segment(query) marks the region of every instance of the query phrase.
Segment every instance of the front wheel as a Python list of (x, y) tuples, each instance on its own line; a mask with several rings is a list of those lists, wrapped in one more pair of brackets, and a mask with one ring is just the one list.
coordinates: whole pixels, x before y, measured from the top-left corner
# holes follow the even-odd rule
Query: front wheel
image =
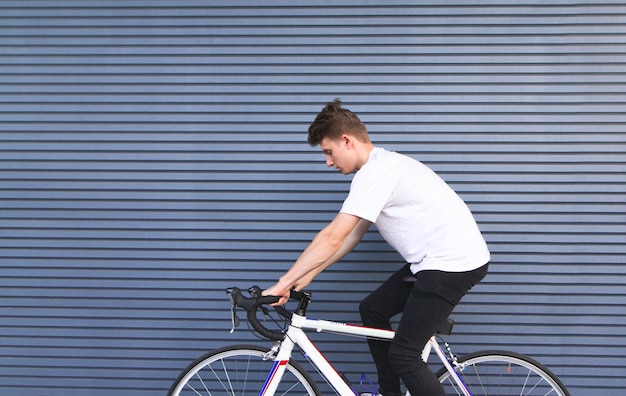
[[(526, 356), (512, 352), (500, 351), (482, 351), (463, 356), (458, 359), (461, 369), (456, 372), (473, 396), (488, 396), (509, 395), (532, 396), (569, 396), (569, 392), (558, 378), (548, 369), (540, 363)], [(440, 381), (444, 385), (447, 395), (467, 395), (458, 386), (448, 371), (444, 367), (437, 374)]]
[[(173, 384), (168, 394), (170, 396), (214, 396), (218, 395), (233, 396), (258, 396), (273, 365), (273, 360), (263, 360), (267, 350), (257, 346), (235, 345), (215, 350), (204, 355), (187, 367)], [(287, 365), (284, 375), (275, 394), (277, 395), (321, 396), (319, 390), (307, 372), (296, 362), (290, 361)]]

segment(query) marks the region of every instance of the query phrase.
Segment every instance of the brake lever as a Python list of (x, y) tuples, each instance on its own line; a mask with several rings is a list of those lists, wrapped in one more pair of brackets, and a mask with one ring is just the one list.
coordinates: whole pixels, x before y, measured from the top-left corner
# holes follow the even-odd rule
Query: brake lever
[[(248, 289), (249, 294), (253, 297), (257, 298), (262, 296), (262, 290), (257, 286), (253, 286)], [(258, 306), (261, 311), (263, 315), (263, 320), (264, 322), (269, 315), (269, 311), (267, 307), (263, 306)]]
[(235, 329), (239, 326), (240, 322), (240, 320), (236, 314), (237, 305), (233, 298), (232, 293), (231, 295), (232, 290), (227, 290), (227, 294), (230, 302), (231, 302), (231, 327), (230, 334), (234, 333)]
[(240, 319), (239, 318), (236, 314), (236, 305), (233, 305), (231, 309), (231, 327), (230, 334), (234, 333), (236, 327), (238, 327), (240, 323)]

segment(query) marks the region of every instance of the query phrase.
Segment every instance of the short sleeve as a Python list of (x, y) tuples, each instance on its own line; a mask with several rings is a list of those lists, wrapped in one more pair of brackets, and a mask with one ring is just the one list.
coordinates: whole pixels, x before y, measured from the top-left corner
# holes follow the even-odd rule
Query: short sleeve
[(382, 172), (377, 167), (369, 166), (361, 169), (355, 176), (351, 184), (349, 195), (344, 202), (340, 212), (353, 215), (375, 223), (390, 197), (393, 191), (394, 182), (392, 177), (385, 177), (386, 172)]

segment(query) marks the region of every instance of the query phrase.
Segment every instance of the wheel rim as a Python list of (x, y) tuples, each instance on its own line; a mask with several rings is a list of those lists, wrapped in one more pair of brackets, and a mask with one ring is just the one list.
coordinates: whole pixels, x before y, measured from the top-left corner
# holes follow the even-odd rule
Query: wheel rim
[[(257, 396), (264, 384), (273, 364), (272, 360), (263, 360), (265, 352), (259, 350), (249, 349), (244, 350), (238, 349), (223, 352), (207, 357), (189, 370), (174, 389), (172, 393), (173, 396), (215, 396), (219, 395), (232, 396)], [(277, 391), (276, 395), (305, 395), (314, 396), (315, 392), (312, 386), (293, 365), (287, 364), (285, 373)]]
[[(462, 363), (463, 369), (457, 372), (473, 396), (489, 396), (508, 395), (531, 396), (567, 396), (558, 383), (547, 373), (542, 369), (531, 363), (515, 357), (502, 355), (498, 356), (491, 355), (474, 357)], [(446, 389), (446, 395), (464, 395), (447, 371), (439, 378)]]

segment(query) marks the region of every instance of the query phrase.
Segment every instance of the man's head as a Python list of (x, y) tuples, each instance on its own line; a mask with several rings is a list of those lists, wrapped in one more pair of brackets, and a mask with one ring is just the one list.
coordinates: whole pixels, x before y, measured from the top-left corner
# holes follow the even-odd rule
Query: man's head
[(314, 121), (310, 126), (308, 130), (308, 143), (313, 147), (320, 144), (324, 138), (328, 138), (332, 140), (339, 140), (343, 134), (353, 135), (357, 140), (368, 144), (370, 141), (366, 127), (361, 121), (358, 116), (349, 110), (343, 108), (340, 100), (336, 98), (333, 102), (327, 103), (323, 110), (319, 113)]
[(320, 112), (309, 129), (308, 143), (312, 146), (320, 145), (322, 150), (326, 157), (326, 166), (333, 167), (345, 174), (350, 174), (360, 169), (367, 161), (373, 146), (370, 140), (365, 126), (356, 115), (349, 110), (341, 108), (341, 100), (336, 99), (332, 102), (327, 104), (325, 108)]

